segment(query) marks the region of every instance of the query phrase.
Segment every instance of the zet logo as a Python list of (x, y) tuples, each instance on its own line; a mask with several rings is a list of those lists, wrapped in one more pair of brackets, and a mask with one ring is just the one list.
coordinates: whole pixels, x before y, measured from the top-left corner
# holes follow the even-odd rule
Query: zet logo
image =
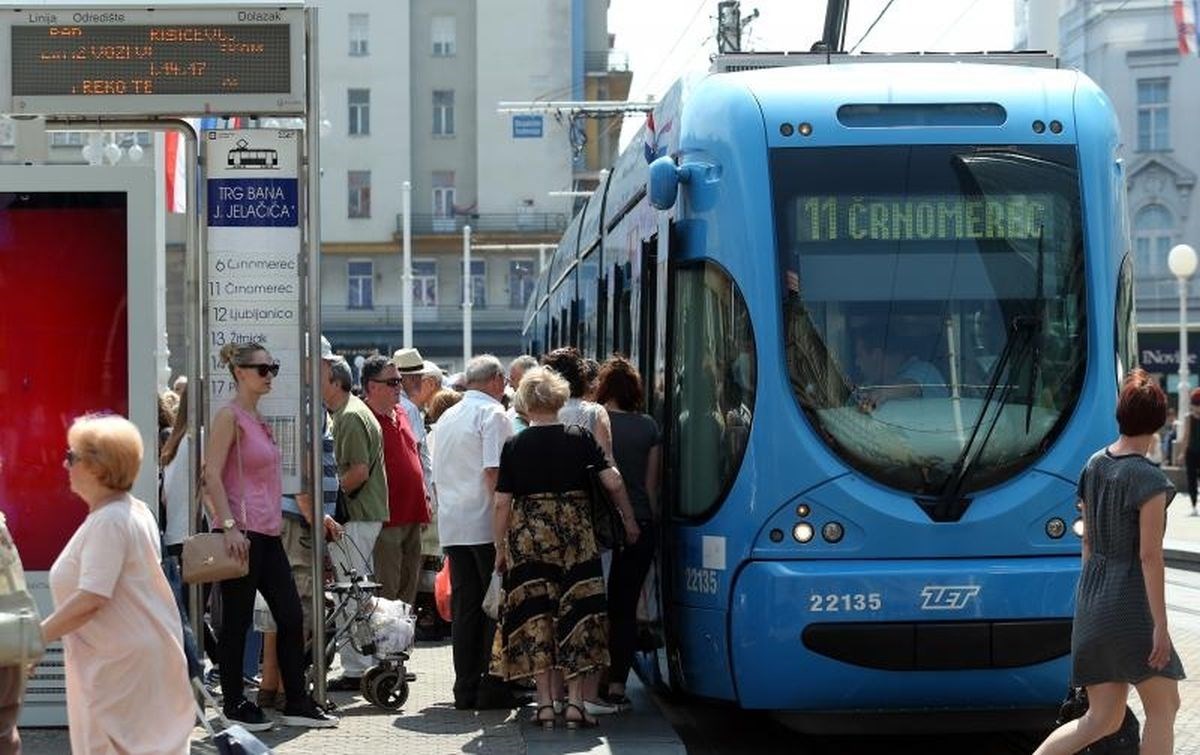
[(969, 601), (980, 593), (981, 588), (976, 585), (927, 585), (921, 590), (922, 602), (921, 610), (961, 610), (966, 607)]

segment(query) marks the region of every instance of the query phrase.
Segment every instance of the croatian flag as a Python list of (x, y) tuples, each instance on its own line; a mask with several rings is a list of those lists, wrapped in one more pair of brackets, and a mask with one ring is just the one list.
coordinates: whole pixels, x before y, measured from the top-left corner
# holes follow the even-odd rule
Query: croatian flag
[(166, 208), (169, 213), (186, 213), (186, 180), (185, 150), (181, 134), (176, 131), (167, 131), (164, 138), (164, 146), (163, 167), (166, 185)]
[(658, 156), (657, 151), (657, 136), (653, 112), (648, 112), (645, 127), (644, 143), (643, 144), (645, 161), (649, 163), (653, 162)]
[(1179, 52), (1184, 55), (1200, 56), (1200, 36), (1197, 29), (1197, 16), (1200, 16), (1200, 0), (1173, 0), (1174, 19), (1176, 23)]

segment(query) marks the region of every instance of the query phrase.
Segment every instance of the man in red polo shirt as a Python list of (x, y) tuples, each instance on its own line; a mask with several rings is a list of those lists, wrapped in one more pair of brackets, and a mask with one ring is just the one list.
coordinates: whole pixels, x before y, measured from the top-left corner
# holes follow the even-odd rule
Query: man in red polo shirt
[(385, 522), (374, 548), (375, 576), (382, 585), (381, 596), (388, 599), (399, 599), (411, 605), (416, 596), (421, 558), (421, 531), (431, 520), (420, 459), (417, 440), (405, 411), (399, 404), (401, 382), (396, 367), (388, 358), (376, 355), (365, 360), (361, 373), (365, 401), (375, 415), (382, 429), (384, 460), (388, 484), (389, 519)]

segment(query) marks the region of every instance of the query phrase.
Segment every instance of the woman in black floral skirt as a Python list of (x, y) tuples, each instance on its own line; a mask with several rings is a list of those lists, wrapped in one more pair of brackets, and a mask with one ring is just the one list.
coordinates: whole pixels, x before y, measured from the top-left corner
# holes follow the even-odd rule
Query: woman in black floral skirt
[(493, 673), (508, 680), (535, 677), (539, 705), (535, 719), (546, 728), (553, 727), (552, 672), (560, 672), (568, 684), (568, 700), (563, 714), (568, 728), (596, 726), (596, 721), (584, 711), (581, 686), (584, 676), (608, 664), (607, 609), (602, 568), (592, 528), (588, 498), (590, 467), (599, 470), (599, 478), (620, 511), (629, 542), (637, 541), (639, 530), (621, 478), (588, 430), (559, 423), (557, 413), (570, 394), (566, 381), (548, 368), (536, 368), (526, 372), (515, 394), (516, 407), (530, 419), (530, 428), (507, 441), (501, 456), (495, 502), (496, 569), (504, 575), (505, 598), (500, 612), (500, 629), (493, 655)]

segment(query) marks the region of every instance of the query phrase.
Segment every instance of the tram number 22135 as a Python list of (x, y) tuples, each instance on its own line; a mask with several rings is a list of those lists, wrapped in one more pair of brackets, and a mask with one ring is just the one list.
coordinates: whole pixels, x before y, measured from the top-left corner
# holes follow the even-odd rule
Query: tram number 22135
[(809, 598), (809, 612), (850, 612), (877, 611), (882, 608), (882, 598), (881, 593), (873, 592), (871, 593), (840, 593), (812, 594)]
[(718, 579), (716, 570), (689, 567), (684, 569), (685, 583), (685, 589), (689, 592), (711, 595), (715, 595), (718, 590)]

